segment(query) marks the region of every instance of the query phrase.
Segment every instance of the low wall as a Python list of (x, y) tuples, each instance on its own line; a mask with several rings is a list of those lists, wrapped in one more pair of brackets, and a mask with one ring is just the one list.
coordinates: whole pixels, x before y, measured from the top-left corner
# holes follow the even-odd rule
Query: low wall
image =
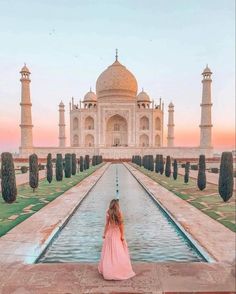
[(102, 155), (104, 159), (131, 159), (133, 155), (141, 155), (141, 156), (149, 154), (151, 155), (161, 154), (165, 156), (169, 155), (175, 158), (197, 158), (200, 154), (204, 154), (208, 158), (213, 158), (213, 149), (204, 149), (197, 147), (176, 147), (168, 148), (170, 147), (155, 148), (151, 148), (119, 147), (103, 148), (99, 148), (87, 147), (89, 148), (71, 147), (62, 148), (54, 147), (35, 147), (31, 149), (20, 149), (20, 157), (23, 158), (28, 157), (30, 154), (35, 153), (41, 158), (45, 158), (48, 153), (52, 153), (53, 158), (58, 153), (65, 155), (65, 153), (76, 153), (77, 156), (83, 156), (87, 154), (91, 156), (96, 155)]

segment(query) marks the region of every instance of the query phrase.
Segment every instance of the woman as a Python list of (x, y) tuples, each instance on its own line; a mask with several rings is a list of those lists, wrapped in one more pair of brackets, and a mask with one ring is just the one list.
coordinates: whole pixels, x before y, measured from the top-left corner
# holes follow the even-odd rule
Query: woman
[(106, 213), (106, 223), (103, 236), (104, 240), (102, 248), (101, 257), (98, 267), (99, 273), (103, 275), (104, 279), (109, 280), (122, 280), (130, 278), (136, 275), (135, 274), (131, 265), (127, 243), (124, 238), (124, 229), (123, 218), (122, 214), (120, 210), (118, 199), (113, 199), (110, 203), (109, 208)]

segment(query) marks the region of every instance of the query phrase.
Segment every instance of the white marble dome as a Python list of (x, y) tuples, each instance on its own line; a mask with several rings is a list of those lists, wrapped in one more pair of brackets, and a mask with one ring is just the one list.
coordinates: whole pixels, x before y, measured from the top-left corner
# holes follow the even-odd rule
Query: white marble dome
[(100, 75), (97, 80), (96, 85), (96, 91), (98, 98), (106, 96), (118, 95), (123, 96), (130, 96), (135, 98), (137, 94), (137, 82), (135, 76), (124, 66), (117, 60), (103, 72)]
[(137, 102), (150, 102), (150, 98), (148, 94), (143, 90), (138, 94), (137, 98)]
[(85, 94), (84, 98), (84, 102), (95, 102), (97, 101), (97, 97), (95, 93), (90, 89), (90, 91)]

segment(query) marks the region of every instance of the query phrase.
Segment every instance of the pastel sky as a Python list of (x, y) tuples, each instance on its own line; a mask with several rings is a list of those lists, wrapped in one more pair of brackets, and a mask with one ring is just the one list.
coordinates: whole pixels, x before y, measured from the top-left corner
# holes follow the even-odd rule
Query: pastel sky
[(167, 123), (167, 106), (171, 100), (175, 106), (175, 144), (179, 146), (197, 146), (199, 142), (200, 109), (202, 85), (201, 80), (201, 73), (207, 62), (213, 73), (212, 93), (213, 107), (213, 143), (216, 150), (234, 149), (235, 93), (235, 0), (229, 0), (173, 0), (169, 1), (159, 0), (66, 0), (27, 0), (0, 0), (0, 151), (17, 151), (20, 144), (20, 76), (19, 72), (25, 61), (32, 72), (31, 90), (34, 142), (34, 146), (56, 146), (58, 142), (58, 104), (62, 99), (66, 106), (67, 139), (69, 145), (69, 125), (68, 104), (72, 95), (78, 102), (90, 88), (95, 89), (96, 80), (100, 73), (114, 61), (115, 48), (119, 48), (119, 60), (136, 76), (140, 91), (143, 86), (153, 100), (157, 100), (162, 97), (165, 103), (165, 127)]

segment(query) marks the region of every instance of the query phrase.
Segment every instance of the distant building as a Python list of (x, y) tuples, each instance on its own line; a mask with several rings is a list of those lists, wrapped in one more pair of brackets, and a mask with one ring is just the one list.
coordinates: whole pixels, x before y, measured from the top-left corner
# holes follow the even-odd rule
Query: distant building
[(168, 118), (167, 147), (163, 146), (163, 137), (164, 105), (161, 99), (157, 105), (143, 89), (138, 95), (138, 84), (134, 75), (120, 63), (117, 54), (114, 63), (101, 73), (96, 82), (96, 94), (91, 90), (84, 96), (83, 100), (76, 104), (73, 97), (70, 103), (70, 146), (66, 146), (65, 125), (65, 107), (62, 101), (59, 105), (59, 142), (58, 147), (35, 147), (33, 144), (33, 129), (31, 113), (30, 84), (30, 72), (25, 64), (21, 71), (22, 94), (21, 101), (21, 137), (20, 156), (25, 157), (33, 152), (37, 153), (39, 157), (45, 157), (50, 151), (54, 157), (56, 153), (74, 152), (78, 155), (92, 154), (100, 154), (107, 158), (130, 158), (134, 154), (155, 154), (159, 153), (176, 157), (195, 157), (200, 154), (204, 154), (208, 157), (212, 156), (211, 132), (212, 128), (211, 115), (211, 76), (212, 72), (207, 66), (203, 72), (203, 87), (201, 108), (200, 141), (200, 146), (194, 147), (176, 147), (174, 143), (174, 106), (172, 102), (168, 105)]

